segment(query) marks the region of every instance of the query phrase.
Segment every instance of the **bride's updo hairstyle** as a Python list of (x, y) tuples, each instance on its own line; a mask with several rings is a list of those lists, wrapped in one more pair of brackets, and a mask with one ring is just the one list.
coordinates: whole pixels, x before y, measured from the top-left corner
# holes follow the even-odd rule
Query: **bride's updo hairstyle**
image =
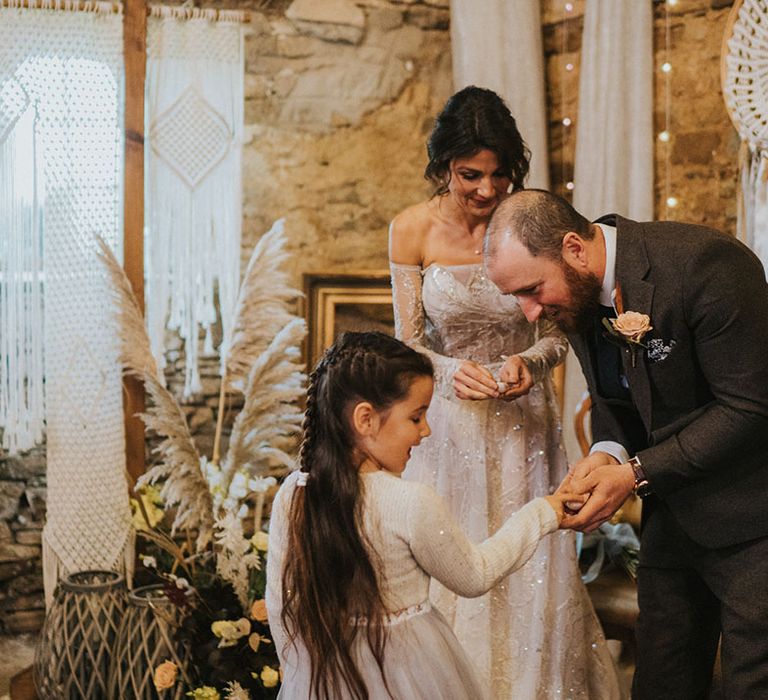
[[(361, 483), (358, 469), (364, 457), (358, 453), (350, 414), (360, 401), (370, 402), (377, 411), (384, 411), (406, 396), (414, 378), (433, 375), (431, 360), (393, 337), (378, 332), (344, 333), (325, 354), (310, 375), (300, 457), (300, 470), (306, 473), (306, 484), (295, 488), (290, 508), (288, 539), (282, 579), (283, 608), (282, 619), (292, 643), (299, 637), (309, 652), (311, 667), (311, 696), (323, 699), (346, 697), (368, 699), (368, 691), (352, 656), (352, 644), (357, 633), (365, 633), (382, 674), (386, 631), (383, 621), (384, 609), (371, 548), (367, 548), (361, 527), (362, 517)], [(365, 617), (366, 625), (353, 624), (360, 615)]]
[(510, 180), (514, 190), (522, 189), (529, 167), (530, 153), (518, 130), (516, 122), (502, 98), (491, 90), (474, 86), (469, 86), (454, 94), (448, 101), (437, 118), (427, 144), (429, 162), (425, 170), (425, 177), (436, 185), (435, 195), (447, 193), (450, 174), (450, 164), (453, 159), (470, 157), (486, 148), (496, 155), (502, 171)]

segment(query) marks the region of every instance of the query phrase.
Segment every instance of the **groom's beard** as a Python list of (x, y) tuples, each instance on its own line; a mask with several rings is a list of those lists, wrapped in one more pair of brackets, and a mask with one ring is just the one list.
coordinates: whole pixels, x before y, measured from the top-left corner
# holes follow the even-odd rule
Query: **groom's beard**
[(595, 318), (599, 312), (602, 283), (594, 273), (581, 274), (565, 262), (561, 261), (564, 277), (568, 288), (570, 299), (567, 308), (560, 307), (549, 317), (564, 333), (571, 334), (582, 333), (592, 327)]

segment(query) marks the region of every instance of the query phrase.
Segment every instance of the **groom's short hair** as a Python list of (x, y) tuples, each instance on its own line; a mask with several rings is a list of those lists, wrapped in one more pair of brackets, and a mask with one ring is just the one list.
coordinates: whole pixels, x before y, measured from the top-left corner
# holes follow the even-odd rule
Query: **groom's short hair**
[(591, 240), (595, 235), (589, 221), (572, 207), (565, 199), (544, 190), (526, 189), (511, 194), (496, 209), (488, 225), (485, 243), (485, 254), (487, 259), (494, 258), (504, 240), (511, 238), (519, 240), (533, 257), (542, 256), (557, 260), (562, 260), (562, 241), (567, 232), (574, 232), (586, 240)]

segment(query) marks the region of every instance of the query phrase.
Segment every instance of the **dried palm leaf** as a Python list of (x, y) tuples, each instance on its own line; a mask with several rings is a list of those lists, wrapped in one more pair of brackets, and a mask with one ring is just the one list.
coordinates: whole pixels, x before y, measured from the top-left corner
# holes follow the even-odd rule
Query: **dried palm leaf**
[(302, 413), (297, 403), (303, 392), (305, 376), (301, 370), (299, 347), (307, 331), (303, 319), (294, 317), (275, 337), (253, 364), (248, 377), (244, 405), (234, 423), (227, 455), (222, 468), (224, 476), (224, 490), (226, 494), (236, 473), (245, 469), (250, 476), (262, 476), (266, 473), (268, 465), (276, 460), (287, 466), (292, 464), (293, 458), (287, 451), (295, 444), (302, 420)]
[(168, 506), (177, 506), (172, 531), (194, 529), (198, 530), (197, 549), (202, 550), (211, 539), (213, 524), (212, 499), (205, 476), (201, 468), (201, 459), (190, 434), (184, 414), (177, 400), (162, 383), (151, 349), (142, 314), (125, 273), (107, 244), (99, 237), (100, 256), (112, 282), (111, 293), (119, 326), (120, 360), (126, 372), (136, 377), (143, 383), (150, 400), (150, 407), (141, 417), (147, 429), (163, 438), (154, 451), (162, 456), (162, 461), (150, 469), (138, 480), (137, 487), (164, 480), (160, 494)]

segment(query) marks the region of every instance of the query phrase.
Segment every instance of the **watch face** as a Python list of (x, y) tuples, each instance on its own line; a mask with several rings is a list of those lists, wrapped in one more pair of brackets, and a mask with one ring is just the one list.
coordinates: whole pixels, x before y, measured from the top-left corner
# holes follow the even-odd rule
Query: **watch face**
[(643, 498), (651, 494), (652, 492), (650, 485), (648, 481), (644, 481), (637, 485), (636, 493), (638, 497)]

